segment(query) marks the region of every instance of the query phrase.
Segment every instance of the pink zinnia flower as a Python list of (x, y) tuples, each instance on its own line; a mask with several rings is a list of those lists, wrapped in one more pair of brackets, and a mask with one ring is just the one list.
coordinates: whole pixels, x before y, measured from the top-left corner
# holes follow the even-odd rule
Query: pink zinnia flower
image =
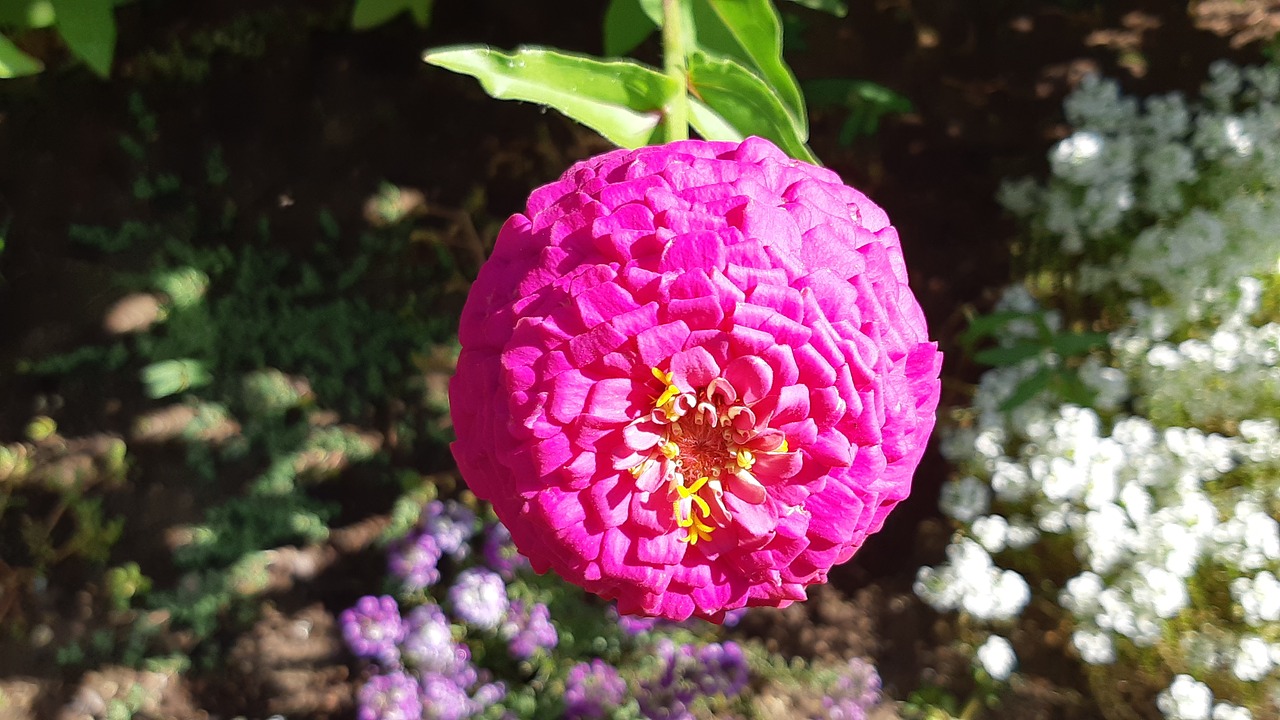
[(789, 605), (851, 555), (907, 492), (934, 422), (941, 359), (908, 283), (899, 241), (883, 210), (827, 170), (789, 158), (768, 141), (751, 137), (741, 143), (692, 141), (610, 152), (573, 165), (561, 179), (532, 193), (525, 213), (509, 218), (470, 292), (460, 323), (461, 354), (449, 394), (458, 439), (452, 449), (470, 489), (490, 503), (536, 571), (550, 570), (618, 604), (619, 612), (683, 620), (692, 615), (716, 621), (730, 608)]

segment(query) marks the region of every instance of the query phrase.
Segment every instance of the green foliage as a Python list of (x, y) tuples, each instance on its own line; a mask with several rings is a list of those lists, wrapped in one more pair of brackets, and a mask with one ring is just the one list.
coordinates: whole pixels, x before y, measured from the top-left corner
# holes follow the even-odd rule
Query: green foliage
[(9, 39), (0, 34), (0, 79), (5, 79), (25, 76), (40, 73), (44, 67), (41, 61), (25, 53)]
[(827, 13), (842, 18), (846, 16), (848, 12), (847, 4), (842, 0), (790, 0), (795, 3), (811, 9)]
[(813, 163), (818, 161), (804, 143), (806, 138), (796, 133), (792, 117), (778, 97), (772, 93), (761, 78), (733, 60), (695, 52), (689, 59), (688, 69), (690, 86), (714, 113), (730, 126), (744, 134), (761, 136), (770, 139), (791, 156)]
[[(631, 61), (610, 61), (544, 48), (521, 48), (510, 54), (479, 47), (460, 46), (435, 49), (423, 54), (426, 62), (476, 77), (493, 98), (530, 101), (552, 107), (623, 147), (634, 147), (687, 137), (687, 123), (707, 139), (737, 139), (753, 134), (771, 139), (793, 157), (817, 162), (806, 146), (808, 125), (804, 101), (798, 83), (782, 58), (782, 23), (775, 7), (767, 0), (679, 0), (668, 5), (658, 0), (612, 0), (606, 11), (603, 30), (606, 53), (612, 57), (633, 50), (655, 30), (665, 25), (664, 71)], [(663, 13), (675, 8), (680, 22), (666, 23)]]
[(878, 129), (880, 120), (886, 115), (912, 112), (915, 108), (907, 98), (883, 86), (873, 82), (846, 78), (835, 78), (807, 81), (802, 85), (813, 107), (837, 107), (846, 109), (849, 113), (840, 131), (839, 141), (842, 146), (849, 146), (857, 137), (874, 135)]
[[(1080, 378), (1072, 361), (1085, 357), (1092, 351), (1107, 346), (1107, 333), (1055, 331), (1049, 326), (1045, 312), (1003, 311), (976, 317), (958, 339), (965, 350), (976, 362), (994, 367), (1009, 367), (1032, 358), (1042, 358), (1042, 364), (1033, 374), (1021, 380), (1012, 394), (1001, 403), (1001, 409), (1008, 411), (1020, 406), (1048, 388), (1067, 402), (1083, 405), (1089, 405), (1095, 395)], [(1033, 326), (1035, 335), (1028, 337), (1008, 332), (1014, 323)], [(988, 338), (1004, 338), (999, 345), (979, 350), (973, 349), (979, 341)]]
[[(750, 72), (744, 74), (764, 83), (738, 81), (729, 84), (740, 98), (735, 100), (734, 105), (781, 106), (796, 138), (801, 144), (807, 139), (807, 118), (804, 100), (796, 80), (782, 58), (782, 24), (770, 0), (696, 0), (691, 5), (697, 49), (689, 58), (691, 76), (695, 58), (700, 64), (724, 67), (738, 66)], [(699, 95), (715, 109), (717, 105), (703, 94), (703, 88), (696, 78), (690, 78), (695, 96)], [(745, 134), (753, 134), (753, 128), (735, 123)], [(778, 118), (770, 117), (770, 125), (780, 124)], [(732, 75), (744, 75), (736, 67)], [(784, 147), (790, 153), (800, 158), (790, 149)], [(780, 142), (778, 138), (765, 136)]]
[[(105, 78), (110, 75), (116, 44), (116, 27), (114, 7), (127, 0), (0, 0), (0, 28), (21, 31), (53, 26), (74, 56), (81, 60), (98, 76)], [(9, 78), (38, 73), (44, 68), (39, 60), (24, 53), (8, 39), (0, 35), (0, 78)]]
[(114, 13), (115, 0), (50, 0), (56, 17), (56, 27), (71, 51), (102, 78), (110, 76), (116, 41), (116, 27)]
[(352, 11), (351, 26), (357, 30), (366, 30), (386, 23), (407, 11), (417, 25), (425, 27), (430, 23), (434, 0), (356, 0)]
[(487, 92), (495, 98), (521, 100), (547, 105), (595, 130), (615, 144), (632, 148), (649, 144), (658, 139), (661, 110), (670, 95), (680, 90), (673, 81), (658, 71), (633, 61), (621, 60), (608, 61), (552, 50), (528, 47), (517, 48), (513, 53), (505, 53), (482, 46), (454, 46), (427, 51), (422, 58), (428, 63), (478, 78)]
[(633, 50), (660, 27), (662, 20), (662, 0), (611, 0), (606, 10), (604, 21), (604, 51), (606, 56), (622, 56)]

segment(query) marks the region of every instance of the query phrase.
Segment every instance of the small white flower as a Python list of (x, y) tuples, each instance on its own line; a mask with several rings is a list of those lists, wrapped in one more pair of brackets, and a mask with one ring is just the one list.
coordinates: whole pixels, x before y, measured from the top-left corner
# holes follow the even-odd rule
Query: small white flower
[(1213, 701), (1212, 692), (1207, 685), (1185, 674), (1181, 674), (1176, 676), (1170, 687), (1159, 694), (1156, 704), (1168, 720), (1209, 720)]
[(985, 643), (976, 650), (976, 658), (984, 670), (995, 680), (1004, 681), (1008, 679), (1017, 665), (1017, 658), (1011, 645), (1006, 639), (1000, 636), (994, 635), (989, 637)]
[(1116, 657), (1114, 645), (1109, 634), (1101, 631), (1093, 631), (1080, 629), (1072, 633), (1072, 643), (1079, 653), (1082, 660), (1089, 664), (1109, 664), (1115, 662)]
[(1260, 680), (1266, 676), (1272, 668), (1271, 649), (1268, 643), (1260, 637), (1249, 636), (1241, 639), (1232, 670), (1233, 674), (1242, 681), (1251, 682)]
[(1212, 720), (1252, 720), (1253, 716), (1250, 710), (1246, 708), (1228, 703), (1219, 703), (1213, 708)]
[(1009, 526), (1008, 521), (1000, 515), (988, 515), (974, 519), (971, 529), (972, 536), (990, 553), (998, 553), (1005, 549)]
[(969, 522), (988, 511), (990, 504), (990, 491), (986, 484), (971, 475), (958, 480), (945, 483), (942, 488), (939, 503), (940, 508), (944, 514), (962, 522)]

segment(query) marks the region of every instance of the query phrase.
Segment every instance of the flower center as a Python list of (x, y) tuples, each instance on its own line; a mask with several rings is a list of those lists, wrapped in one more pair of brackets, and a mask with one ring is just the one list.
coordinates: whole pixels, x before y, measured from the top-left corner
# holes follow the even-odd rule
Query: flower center
[(754, 412), (728, 380), (722, 377), (715, 378), (704, 387), (696, 389), (681, 388), (675, 382), (672, 374), (653, 367), (652, 374), (663, 386), (654, 401), (652, 412), (635, 423), (657, 440), (649, 456), (629, 469), (642, 487), (660, 489), (665, 485), (675, 523), (683, 532), (680, 539), (691, 544), (710, 539), (715, 530), (731, 523), (732, 515), (725, 502), (726, 493), (745, 503), (758, 504), (765, 502), (766, 490), (755, 475), (758, 459), (785, 455), (789, 452), (784, 434), (758, 422)]

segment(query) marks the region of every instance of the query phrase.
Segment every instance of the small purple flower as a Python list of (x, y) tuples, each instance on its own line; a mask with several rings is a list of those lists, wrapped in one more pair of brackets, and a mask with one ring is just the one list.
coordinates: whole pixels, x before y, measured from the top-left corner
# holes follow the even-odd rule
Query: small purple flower
[(428, 533), (423, 532), (412, 534), (393, 547), (388, 556), (388, 565), (390, 573), (401, 580), (405, 588), (410, 591), (422, 590), (430, 587), (440, 580), (438, 564), (442, 556), (442, 551), (435, 537)]
[(610, 605), (609, 614), (617, 623), (619, 627), (627, 636), (634, 637), (651, 631), (662, 621), (658, 618), (629, 615), (622, 615), (617, 610), (616, 605)]
[(869, 663), (859, 658), (854, 658), (849, 661), (847, 671), (831, 686), (823, 700), (827, 720), (865, 720), (869, 711), (880, 702), (881, 679), (875, 668)]
[(423, 707), (420, 695), (421, 689), (416, 679), (402, 671), (395, 671), (384, 674), (374, 675), (357, 692), (357, 720), (419, 720), (422, 715)]
[(732, 628), (737, 626), (743, 617), (747, 614), (748, 610), (747, 608), (741, 608), (727, 611), (722, 621), (722, 625), (725, 627)]
[(699, 647), (689, 644), (677, 645), (669, 639), (664, 639), (657, 644), (657, 655), (665, 661), (662, 672), (657, 676), (642, 682), (639, 697), (641, 711), (647, 717), (662, 720), (688, 720), (693, 717), (690, 707), (695, 698), (720, 695), (727, 697), (735, 696), (748, 685), (750, 674), (746, 659), (740, 646), (733, 642), (713, 643)]
[(464, 571), (459, 575), (449, 592), (449, 597), (455, 616), (476, 627), (483, 629), (496, 629), (503, 620), (507, 612), (509, 603), (504, 583), (497, 574), (479, 567), (475, 567)]
[(505, 683), (499, 681), (487, 683), (477, 688), (473, 694), (472, 700), (478, 711), (482, 711), (487, 708), (500, 702), (505, 699), (507, 690)]
[(722, 694), (729, 697), (739, 694), (748, 684), (750, 672), (744, 653), (737, 643), (730, 641), (722, 643), (710, 643), (698, 649), (696, 655), (697, 664), (692, 668), (691, 679), (695, 679), (703, 695), (711, 695)]
[(453, 678), (434, 673), (425, 673), (422, 678), (422, 702), (424, 713), (422, 717), (428, 720), (461, 720), (474, 714), (475, 708), (464, 687), (459, 685)]
[(402, 656), (410, 666), (422, 672), (432, 672), (453, 677), (469, 660), (469, 651), (466, 646), (454, 642), (450, 623), (437, 605), (425, 605), (414, 609), (405, 619), (405, 634), (401, 647)]
[(566, 720), (603, 720), (624, 701), (627, 689), (626, 684), (614, 667), (597, 658), (589, 663), (580, 663), (571, 668), (566, 679), (566, 687), (564, 695), (565, 710), (562, 717)]
[(527, 558), (520, 554), (513, 543), (509, 530), (501, 522), (490, 525), (486, 532), (483, 547), (484, 558), (489, 567), (500, 574), (503, 578), (508, 580), (513, 579), (517, 571), (527, 568), (529, 564)]
[(399, 660), (399, 653), (396, 645), (404, 638), (405, 630), (396, 601), (390, 596), (366, 596), (359, 599), (354, 607), (344, 610), (340, 617), (343, 635), (352, 653), (361, 658), (376, 660), (389, 666), (395, 666)]
[(558, 633), (550, 621), (550, 610), (545, 604), (537, 603), (529, 607), (519, 601), (515, 601), (511, 605), (507, 620), (502, 627), (502, 636), (508, 640), (508, 646), (512, 657), (521, 660), (531, 659), (539, 649), (550, 650), (558, 645)]
[(437, 500), (429, 503), (424, 509), (420, 524), (425, 532), (433, 536), (440, 550), (459, 560), (466, 557), (470, 550), (469, 542), (476, 532), (477, 518), (471, 510), (453, 501), (442, 502)]

